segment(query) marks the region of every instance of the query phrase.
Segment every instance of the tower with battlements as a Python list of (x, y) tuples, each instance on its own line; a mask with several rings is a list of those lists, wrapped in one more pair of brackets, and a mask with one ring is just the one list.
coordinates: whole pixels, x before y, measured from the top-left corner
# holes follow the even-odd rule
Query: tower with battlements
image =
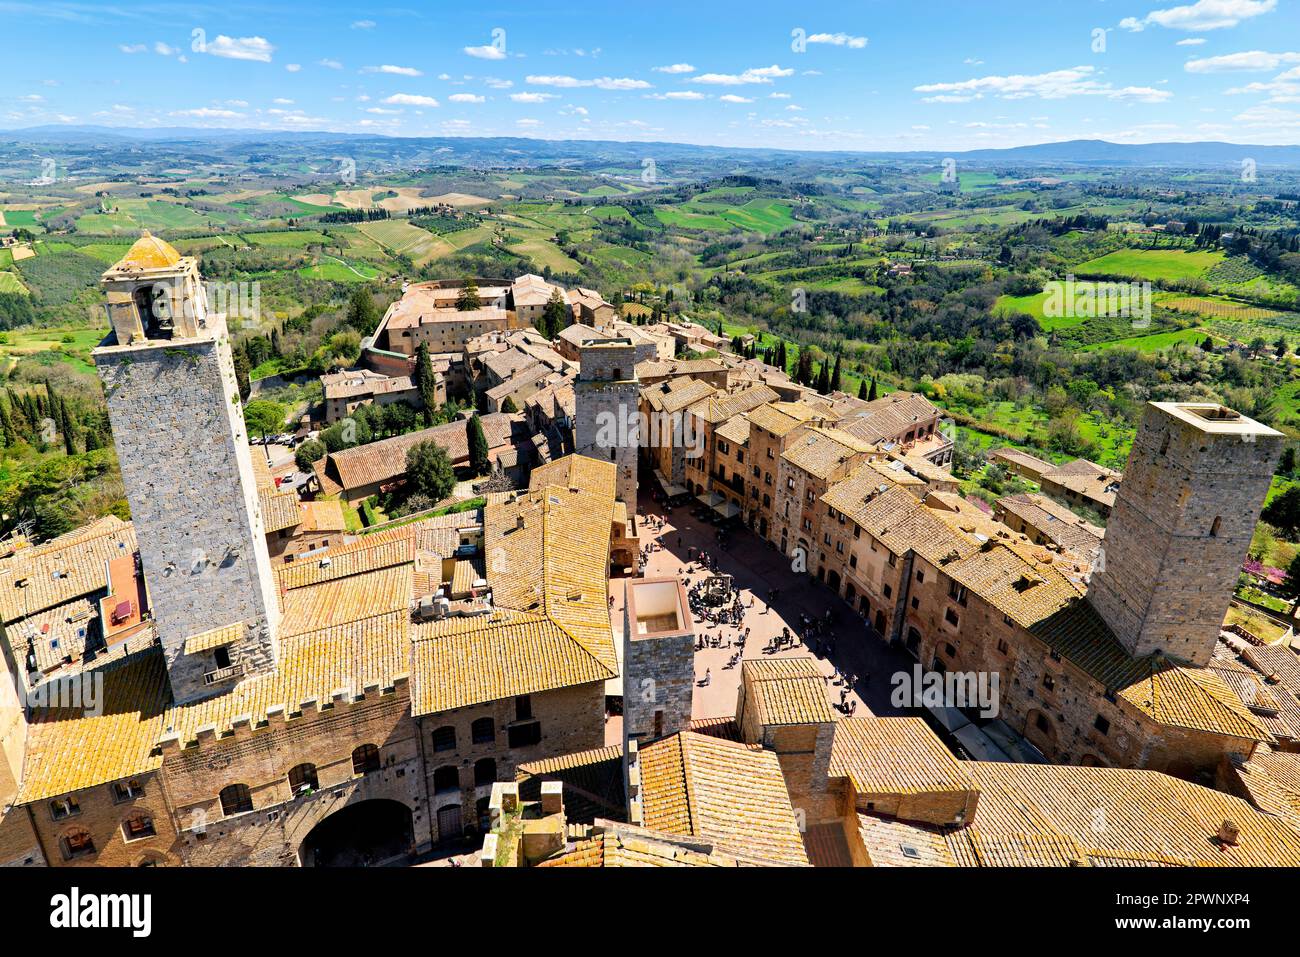
[(1107, 528), (1099, 563), (1088, 590), (1088, 598), (1130, 654), (1142, 657), (1157, 652), (1200, 666), (1209, 663), (1282, 448), (1283, 435), (1232, 410), (1213, 403), (1149, 403), (1142, 420)]
[(640, 387), (635, 368), (637, 358), (636, 345), (626, 338), (584, 340), (579, 346), (580, 370), (575, 385), (575, 444), (577, 453), (613, 463), (617, 466), (616, 495), (627, 507), (629, 518), (633, 518), (636, 510), (638, 448), (640, 439), (639, 420)]
[(174, 696), (181, 702), (220, 692), (245, 676), (273, 669), (278, 606), (225, 317), (209, 313), (196, 258), (180, 256), (170, 245), (145, 233), (122, 259), (101, 277), (112, 331), (92, 354), (105, 389), (116, 449), (137, 535), (144, 572)]

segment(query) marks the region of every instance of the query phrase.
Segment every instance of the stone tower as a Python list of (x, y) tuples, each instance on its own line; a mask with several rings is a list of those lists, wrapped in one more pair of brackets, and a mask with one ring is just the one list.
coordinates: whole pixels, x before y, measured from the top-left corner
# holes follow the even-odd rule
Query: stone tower
[(135, 527), (152, 609), (176, 701), (183, 702), (224, 690), (244, 676), (274, 669), (278, 607), (256, 485), (224, 315), (209, 315), (197, 261), (146, 233), (102, 279), (112, 331), (92, 354), (105, 389), (116, 448)]
[(1087, 596), (1129, 653), (1137, 657), (1159, 652), (1199, 666), (1209, 662), (1282, 448), (1283, 435), (1230, 409), (1211, 403), (1148, 403), (1108, 523), (1098, 570), (1093, 575)]
[(628, 580), (625, 586), (623, 677), (624, 705), (623, 723), (624, 739), (652, 739), (689, 729), (692, 715), (695, 641), (686, 591), (676, 578)]
[(639, 423), (640, 388), (636, 373), (636, 346), (627, 338), (585, 340), (579, 347), (580, 370), (575, 385), (575, 452), (616, 464), (616, 496), (627, 505), (629, 520), (635, 516), (637, 491), (637, 465), (640, 436)]

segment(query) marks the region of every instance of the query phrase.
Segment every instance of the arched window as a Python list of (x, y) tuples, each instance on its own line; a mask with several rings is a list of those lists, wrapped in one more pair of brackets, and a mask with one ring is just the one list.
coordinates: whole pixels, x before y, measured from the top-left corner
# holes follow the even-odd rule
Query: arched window
[(380, 757), (378, 748), (372, 744), (363, 744), (352, 751), (353, 774), (367, 774), (380, 769)]
[(60, 845), (64, 858), (69, 860), (95, 854), (94, 842), (89, 832), (84, 829), (78, 828), (69, 831), (60, 839)]
[(484, 717), (474, 721), (471, 726), (472, 742), (476, 744), (492, 744), (495, 739), (495, 727), (493, 717)]
[(484, 758), (477, 761), (474, 766), (474, 782), (476, 787), (493, 784), (496, 780), (496, 773), (497, 765), (495, 759), (491, 758)]
[(1221, 516), (1216, 516), (1213, 520), (1209, 533), (1210, 537), (1217, 537), (1221, 527)]
[(454, 726), (441, 726), (433, 732), (433, 748), (436, 752), (456, 750), (456, 730)]
[(452, 792), (459, 790), (459, 770), (454, 764), (437, 768), (434, 773), (434, 792), (438, 794)]
[(317, 790), (319, 786), (316, 766), (309, 763), (303, 763), (291, 769), (288, 776), (289, 785), (294, 794), (298, 794)]
[(253, 810), (253, 804), (249, 788), (243, 784), (232, 784), (223, 789), (220, 793), (220, 799), (223, 815), (228, 817)]

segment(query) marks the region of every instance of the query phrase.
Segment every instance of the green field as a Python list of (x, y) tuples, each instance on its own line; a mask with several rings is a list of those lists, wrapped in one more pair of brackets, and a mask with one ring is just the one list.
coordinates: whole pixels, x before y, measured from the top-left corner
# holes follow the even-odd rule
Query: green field
[(1087, 345), (1083, 349), (1088, 350), (1119, 348), (1131, 348), (1143, 353), (1150, 353), (1160, 351), (1181, 343), (1195, 345), (1204, 340), (1208, 330), (1201, 328), (1193, 328), (1142, 336), (1138, 336)]
[(366, 282), (379, 277), (379, 271), (366, 263), (349, 264), (333, 257), (322, 257), (321, 261), (314, 265), (300, 268), (299, 273), (309, 278), (341, 282)]
[(16, 275), (12, 272), (4, 271), (0, 271), (0, 293), (12, 293), (27, 294), (27, 290)]
[(1168, 280), (1202, 278), (1211, 269), (1224, 259), (1224, 254), (1218, 251), (1163, 249), (1150, 250), (1124, 249), (1087, 261), (1075, 267), (1075, 275), (1111, 274), (1149, 280), (1163, 279)]
[(0, 207), (0, 212), (3, 216), (5, 224), (12, 227), (30, 227), (36, 225), (36, 210), (23, 210), (4, 207)]
[(70, 364), (82, 372), (93, 373), (95, 370), (90, 358), (90, 351), (97, 346), (107, 333), (107, 329), (67, 328), (11, 330), (2, 334), (5, 340), (0, 345), (0, 369), (8, 369), (22, 357), (45, 353), (53, 353), (62, 361)]
[(304, 248), (311, 245), (325, 245), (330, 241), (323, 233), (312, 230), (286, 230), (267, 232), (252, 232), (241, 234), (250, 245), (263, 246), (277, 246), (297, 248)]
[(449, 242), (403, 220), (390, 219), (358, 224), (357, 230), (390, 251), (407, 256), (418, 266), (448, 254), (453, 248)]
[(759, 232), (765, 235), (784, 229), (793, 224), (792, 207), (786, 202), (776, 199), (755, 199), (738, 206), (704, 199), (708, 194), (702, 194), (679, 206), (661, 206), (654, 209), (656, 217), (665, 225), (677, 227), (721, 231), (736, 229)]

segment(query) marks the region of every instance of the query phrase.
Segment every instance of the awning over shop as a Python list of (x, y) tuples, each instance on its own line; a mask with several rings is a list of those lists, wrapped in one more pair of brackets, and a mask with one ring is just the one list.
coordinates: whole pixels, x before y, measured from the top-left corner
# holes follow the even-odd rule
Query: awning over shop
[(713, 508), (725, 499), (717, 492), (709, 492), (697, 495), (696, 498), (699, 502), (709, 508)]
[(739, 515), (741, 510), (739, 506), (732, 502), (726, 501), (721, 504), (713, 506), (714, 511), (723, 519), (729, 519)]
[(674, 483), (669, 480), (661, 470), (657, 469), (653, 471), (665, 495), (669, 498), (674, 498), (689, 494), (689, 489), (683, 486)]

